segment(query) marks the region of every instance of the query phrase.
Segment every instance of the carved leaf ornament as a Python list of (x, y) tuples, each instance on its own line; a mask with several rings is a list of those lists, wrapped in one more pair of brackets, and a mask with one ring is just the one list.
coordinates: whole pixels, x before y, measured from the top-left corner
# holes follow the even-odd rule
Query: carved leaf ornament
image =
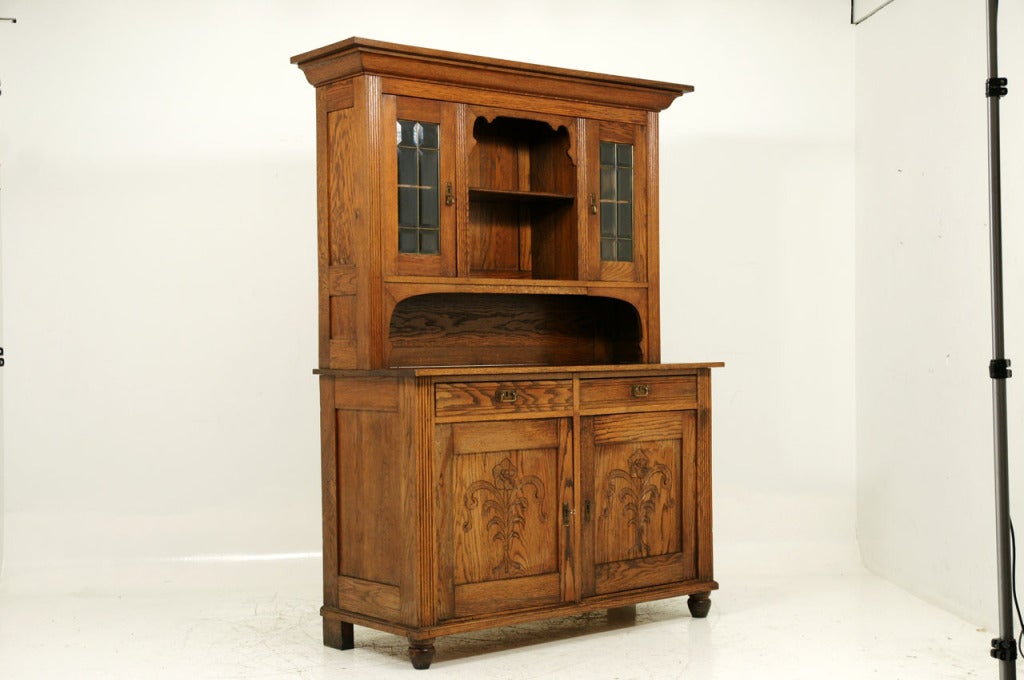
[[(492, 469), (492, 480), (478, 480), (468, 487), (465, 497), (465, 506), (468, 511), (480, 505), (487, 529), (492, 532), (492, 539), (502, 545), (502, 559), (492, 570), (496, 575), (509, 576), (526, 569), (523, 547), (523, 532), (526, 526), (526, 512), (529, 506), (528, 492), (542, 507), (546, 490), (541, 479), (533, 475), (523, 476), (507, 456)], [(546, 514), (540, 511), (540, 522), (546, 521)], [(470, 531), (469, 522), (464, 525), (464, 531)]]
[[(627, 462), (627, 469), (614, 469), (607, 474), (605, 481), (605, 498), (607, 502), (603, 511), (603, 517), (608, 517), (615, 498), (621, 503), (629, 526), (633, 531), (633, 543), (629, 553), (632, 558), (649, 557), (651, 549), (646, 536), (663, 489), (671, 486), (671, 472), (666, 465), (659, 463), (651, 464), (649, 452), (643, 448), (633, 451)], [(662, 511), (674, 507), (674, 500), (670, 497), (665, 500)]]

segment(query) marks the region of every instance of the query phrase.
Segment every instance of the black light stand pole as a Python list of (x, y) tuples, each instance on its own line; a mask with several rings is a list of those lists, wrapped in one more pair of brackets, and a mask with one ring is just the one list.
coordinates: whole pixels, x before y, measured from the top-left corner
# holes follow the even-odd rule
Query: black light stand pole
[(1009, 505), (1006, 381), (1011, 375), (1010, 362), (1004, 355), (1004, 326), (1002, 262), (1000, 163), (999, 98), (1007, 93), (1005, 78), (999, 78), (997, 70), (997, 22), (998, 0), (987, 0), (988, 74), (986, 93), (988, 104), (988, 131), (990, 211), (990, 256), (993, 357), (989, 369), (993, 390), (994, 453), (997, 545), (999, 638), (992, 640), (991, 655), (1000, 661), (1000, 680), (1015, 680), (1017, 651), (1013, 615), (1013, 582), (1011, 570), (1011, 533)]

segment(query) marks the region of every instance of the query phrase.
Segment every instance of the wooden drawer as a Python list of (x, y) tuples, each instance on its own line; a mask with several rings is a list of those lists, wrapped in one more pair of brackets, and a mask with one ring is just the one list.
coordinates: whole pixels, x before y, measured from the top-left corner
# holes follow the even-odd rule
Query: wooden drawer
[(616, 378), (586, 379), (580, 381), (580, 402), (581, 410), (591, 412), (612, 409), (674, 406), (682, 408), (697, 407), (697, 379), (693, 374), (683, 376), (655, 377), (640, 376)]
[(568, 380), (538, 380), (533, 381), (471, 382), (440, 383), (435, 385), (435, 408), (437, 417), (494, 416), (511, 413), (531, 414), (572, 411), (572, 383)]

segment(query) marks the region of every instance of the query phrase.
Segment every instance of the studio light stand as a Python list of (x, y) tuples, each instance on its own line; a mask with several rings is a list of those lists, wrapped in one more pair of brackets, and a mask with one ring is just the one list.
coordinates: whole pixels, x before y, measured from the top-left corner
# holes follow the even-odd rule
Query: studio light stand
[(1000, 680), (1015, 680), (1017, 651), (1013, 614), (1013, 587), (1011, 533), (1009, 504), (1006, 381), (1011, 375), (1009, 360), (1005, 358), (1002, 262), (999, 101), (1007, 92), (1007, 79), (998, 76), (997, 59), (997, 24), (998, 0), (987, 0), (987, 24), (988, 78), (986, 84), (986, 94), (988, 105), (989, 204), (992, 329), (993, 356), (989, 368), (993, 392), (994, 457), (996, 511), (999, 638), (992, 640), (991, 655), (999, 661)]

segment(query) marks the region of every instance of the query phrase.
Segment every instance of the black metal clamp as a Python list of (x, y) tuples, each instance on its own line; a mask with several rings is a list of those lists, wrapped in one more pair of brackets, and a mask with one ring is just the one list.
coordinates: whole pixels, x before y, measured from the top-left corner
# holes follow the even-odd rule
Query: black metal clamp
[(1016, 642), (1011, 639), (1000, 639), (992, 639), (990, 655), (994, 658), (1003, 661), (1015, 661), (1017, 658), (1017, 649)]
[(1008, 90), (1006, 86), (1008, 85), (1008, 79), (1004, 77), (995, 77), (987, 79), (986, 83), (986, 97), (1001, 97), (1008, 94)]
[(1010, 368), (1011, 362), (1009, 359), (994, 359), (990, 361), (989, 368), (989, 374), (991, 379), (1007, 379), (1012, 376), (1012, 372)]

